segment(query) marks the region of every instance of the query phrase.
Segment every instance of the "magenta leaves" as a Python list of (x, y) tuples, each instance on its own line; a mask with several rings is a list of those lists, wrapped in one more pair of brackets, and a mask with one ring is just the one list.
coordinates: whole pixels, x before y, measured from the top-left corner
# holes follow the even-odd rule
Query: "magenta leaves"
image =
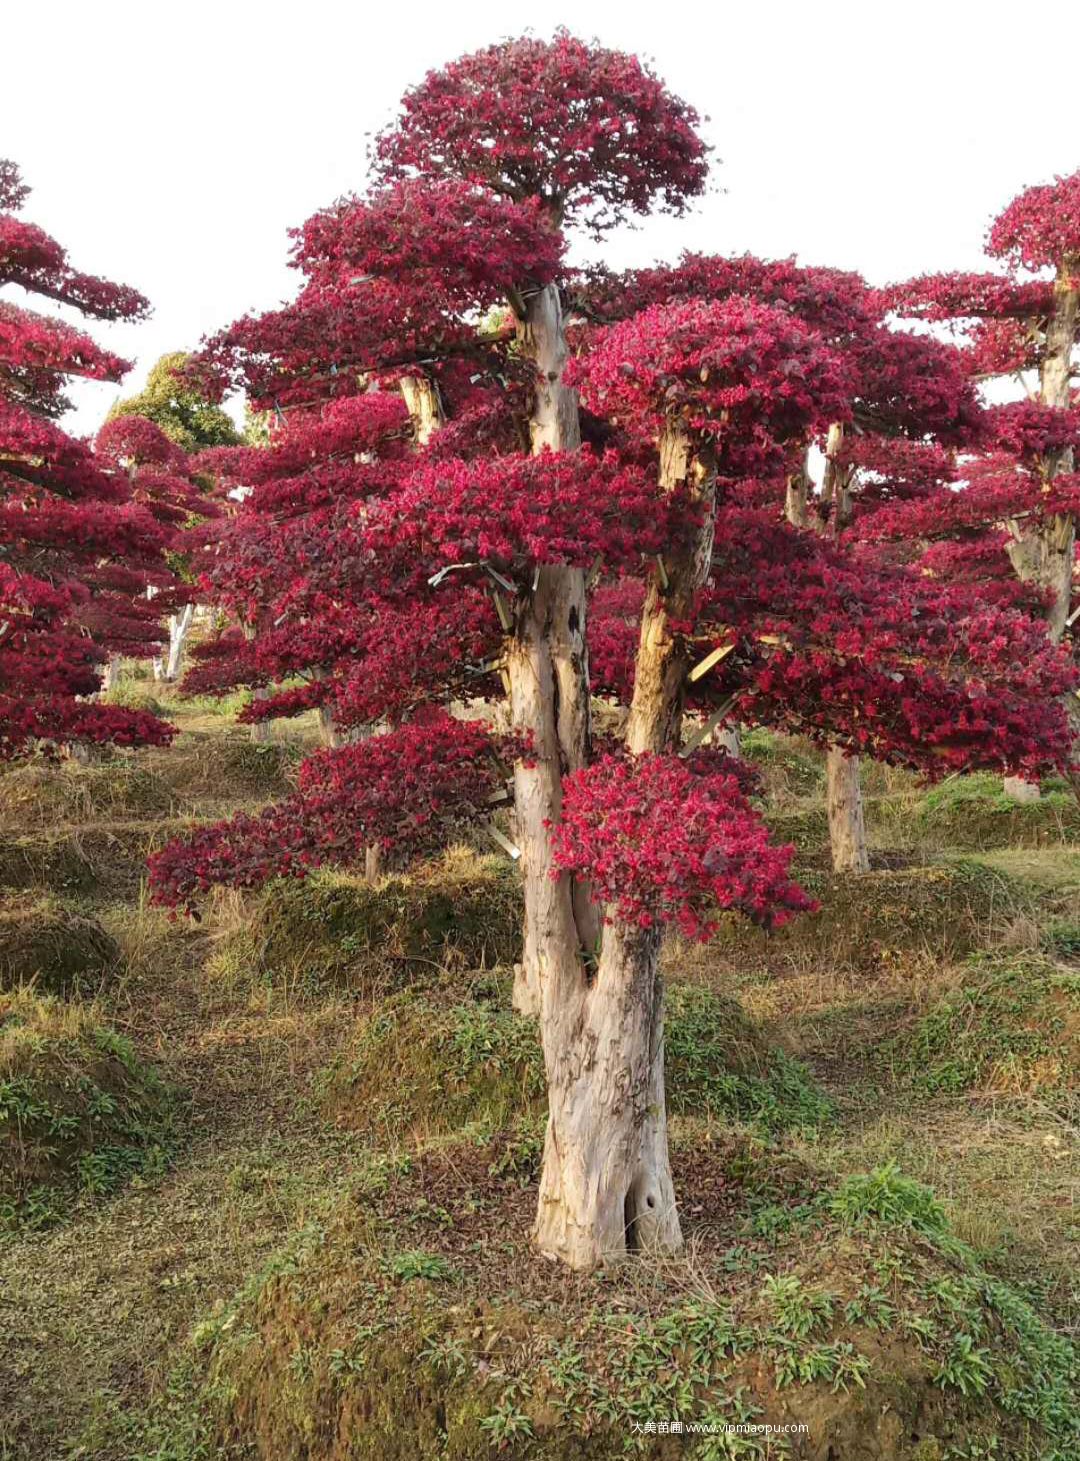
[(374, 845), (402, 859), (443, 845), (455, 831), (491, 813), (487, 801), (506, 779), (505, 759), (521, 752), (516, 740), (495, 738), (481, 722), (456, 720), (440, 711), (430, 710), (400, 728), (339, 749), (316, 752), (302, 764), (297, 792), (254, 817), (244, 813), (171, 842), (148, 860), (155, 902), (192, 911), (199, 896), (216, 884), (247, 889), (258, 888), (277, 875), (299, 877), (323, 863), (348, 866), (363, 861), (366, 847)]
[(722, 912), (738, 912), (765, 928), (780, 926), (798, 912), (813, 908), (812, 900), (787, 876), (794, 848), (770, 844), (768, 830), (746, 800), (738, 774), (722, 753), (710, 750), (685, 758), (648, 754), (636, 758), (608, 755), (565, 779), (561, 821), (550, 830), (557, 869), (589, 883), (594, 899), (607, 905), (607, 915), (641, 927), (670, 922), (687, 938), (705, 941), (714, 933)]
[(549, 42), (528, 37), (493, 45), (432, 72), (404, 97), (402, 118), (378, 140), (377, 158), (385, 176), (393, 178), (417, 172), (428, 178), (464, 180), (482, 184), (516, 201), (541, 200), (557, 220), (579, 218), (598, 233), (632, 213), (646, 213), (657, 198), (670, 211), (681, 212), (687, 199), (703, 191), (706, 173), (706, 149), (696, 133), (698, 118), (693, 109), (673, 96), (636, 57), (584, 43), (562, 30)]
[(586, 568), (599, 558), (612, 567), (635, 567), (643, 554), (655, 554), (671, 542), (680, 514), (689, 515), (689, 504), (662, 498), (653, 474), (622, 462), (613, 454), (599, 456), (585, 448), (576, 453), (544, 453), (536, 457), (519, 455), (474, 461), (453, 459), (418, 465), (400, 490), (373, 513), (363, 541), (385, 563), (400, 555), (404, 565), (419, 561), (434, 567), (471, 569), (482, 578), (486, 568), (527, 587), (537, 564), (563, 563)]
[(786, 444), (814, 426), (848, 418), (852, 388), (839, 355), (787, 310), (735, 297), (714, 303), (695, 299), (648, 308), (601, 333), (591, 353), (573, 364), (569, 379), (580, 386), (587, 405), (638, 433), (654, 437), (667, 420), (677, 421), (713, 444), (722, 474), (748, 476), (784, 467)]

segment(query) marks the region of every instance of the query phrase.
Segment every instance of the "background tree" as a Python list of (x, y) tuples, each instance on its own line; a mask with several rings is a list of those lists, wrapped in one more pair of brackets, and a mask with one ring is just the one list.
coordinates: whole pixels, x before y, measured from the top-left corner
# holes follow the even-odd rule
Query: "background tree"
[[(986, 441), (991, 457), (978, 468), (964, 516), (969, 532), (981, 512), (984, 522), (1002, 524), (1007, 534), (1005, 546), (1016, 575), (1040, 596), (1048, 632), (1055, 643), (1064, 637), (1070, 620), (1076, 550), (1076, 457), (1080, 436), (1074, 388), (1076, 343), (1080, 332), (1080, 176), (1080, 171), (1022, 191), (990, 225), (986, 251), (1007, 266), (1006, 274), (943, 274), (916, 279), (889, 291), (889, 302), (900, 313), (954, 328), (966, 343), (969, 370), (975, 379), (1017, 383), (1028, 398), (996, 412)], [(1028, 797), (1038, 790), (1022, 781), (1011, 784), (1014, 794)], [(1074, 702), (1069, 699), (1070, 714), (1076, 719)]]
[(152, 421), (168, 439), (186, 453), (193, 453), (206, 448), (239, 444), (242, 438), (232, 419), (222, 407), (207, 397), (184, 371), (190, 356), (185, 352), (171, 352), (160, 357), (150, 371), (144, 388), (134, 395), (117, 400), (108, 412), (107, 420), (136, 415)]
[[(177, 680), (184, 648), (194, 613), (194, 584), (190, 564), (192, 546), (200, 540), (202, 525), (219, 514), (219, 505), (204, 484), (193, 475), (189, 457), (157, 424), (140, 414), (113, 416), (99, 430), (95, 444), (96, 455), (111, 471), (124, 474), (130, 483), (134, 500), (144, 505), (165, 533), (165, 560), (156, 574), (133, 582), (154, 617), (168, 616), (168, 642), (166, 656), (153, 656), (155, 679)], [(114, 651), (107, 672), (114, 671), (119, 654)]]
[[(53, 422), (68, 406), (62, 387), (69, 376), (118, 381), (128, 366), (58, 317), (44, 317), (6, 299), (0, 305), (0, 754), (11, 756), (41, 741), (71, 745), (169, 740), (172, 729), (148, 714), (92, 703), (108, 652), (125, 648), (148, 652), (161, 638), (156, 616), (138, 609), (134, 600), (139, 585), (163, 570), (166, 536), (150, 511), (134, 499), (129, 480), (105, 472), (86, 444), (69, 436)], [(0, 282), (103, 320), (140, 318), (148, 305), (135, 291), (74, 270), (60, 244), (17, 216), (27, 192), (13, 163), (3, 163), (0, 174)]]

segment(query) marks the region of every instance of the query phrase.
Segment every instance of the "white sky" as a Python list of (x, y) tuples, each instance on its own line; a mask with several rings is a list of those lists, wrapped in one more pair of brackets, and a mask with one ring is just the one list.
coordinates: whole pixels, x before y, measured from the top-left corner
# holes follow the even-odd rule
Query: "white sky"
[(16, 159), (34, 190), (23, 213), (68, 246), (75, 266), (137, 286), (152, 299), (155, 314), (142, 326), (92, 326), (97, 339), (137, 362), (124, 387), (78, 384), (71, 430), (94, 431), (112, 400), (137, 388), (159, 354), (188, 347), (248, 309), (271, 307), (294, 292), (296, 276), (285, 266), (288, 229), (340, 194), (364, 187), (367, 134), (390, 120), (401, 92), (433, 65), (531, 26), (543, 34), (562, 21), (577, 34), (648, 57), (669, 86), (710, 118), (704, 130), (715, 149), (714, 189), (684, 220), (656, 219), (608, 241), (605, 255), (616, 267), (674, 257), (682, 248), (785, 257), (860, 270), (875, 283), (934, 269), (982, 267), (982, 236), (991, 217), (1023, 186), (1080, 167), (1080, 2), (1046, 0), (1031, 14), (985, 0), (861, 0), (648, 6), (585, 0), (543, 8), (486, 0), (365, 4), (186, 0), (169, 6), (141, 0), (61, 0), (48, 6), (8, 8), (3, 25), (7, 60), (0, 95), (0, 154)]

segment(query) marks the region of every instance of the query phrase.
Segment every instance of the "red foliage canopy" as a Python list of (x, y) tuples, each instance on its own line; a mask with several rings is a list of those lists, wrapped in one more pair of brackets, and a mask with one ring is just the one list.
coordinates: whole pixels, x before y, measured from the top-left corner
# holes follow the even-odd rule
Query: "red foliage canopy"
[[(67, 325), (4, 303), (0, 308), (0, 644), (0, 756), (11, 757), (37, 742), (106, 741), (122, 744), (168, 739), (172, 729), (146, 715), (88, 702), (99, 687), (98, 667), (110, 646), (157, 634), (145, 610), (136, 610), (132, 596), (154, 571), (162, 573), (167, 535), (151, 513), (134, 498), (128, 479), (109, 474), (84, 443), (72, 439), (45, 418), (63, 410), (62, 381), (73, 374), (118, 380), (125, 364)], [(8, 213), (0, 214), (0, 285), (12, 284), (103, 319), (136, 318), (145, 311), (146, 301), (134, 291), (73, 270), (63, 249), (40, 229)], [(17, 209), (27, 195), (14, 164), (0, 166), (0, 205)]]
[(550, 42), (528, 37), (493, 45), (432, 72), (404, 97), (401, 118), (378, 139), (376, 158), (387, 176), (415, 172), (427, 179), (465, 179), (519, 202), (532, 197), (542, 202), (557, 222), (581, 218), (596, 232), (613, 226), (629, 213), (646, 214), (658, 199), (667, 210), (681, 213), (687, 199), (704, 190), (707, 152), (696, 131), (698, 118), (693, 109), (672, 95), (637, 57), (587, 44), (560, 30)]
[(709, 749), (686, 758), (649, 754), (635, 758), (607, 755), (564, 779), (563, 818), (551, 831), (556, 867), (589, 884), (593, 898), (623, 920), (641, 927), (673, 922), (685, 937), (705, 941), (714, 933), (720, 913), (738, 911), (764, 927), (778, 927), (814, 904), (787, 875), (794, 847), (770, 845), (768, 831), (744, 795), (738, 770), (723, 754)]
[(1067, 263), (1080, 276), (1080, 170), (1070, 175), (1057, 177), (1052, 183), (1030, 187), (1013, 200), (991, 225), (987, 241), (987, 252), (1033, 271), (1043, 268), (1057, 268)]

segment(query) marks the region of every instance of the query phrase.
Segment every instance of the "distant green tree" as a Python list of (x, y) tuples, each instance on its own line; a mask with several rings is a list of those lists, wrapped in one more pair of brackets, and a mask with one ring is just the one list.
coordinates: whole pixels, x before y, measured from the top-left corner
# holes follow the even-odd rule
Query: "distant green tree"
[(109, 419), (127, 415), (143, 416), (154, 422), (170, 439), (188, 453), (209, 447), (240, 444), (243, 439), (230, 416), (220, 407), (210, 402), (177, 374), (189, 358), (184, 352), (172, 352), (161, 357), (151, 370), (144, 389), (136, 395), (117, 401), (108, 414)]
[(251, 446), (268, 446), (270, 442), (270, 429), (273, 413), (269, 411), (260, 411), (253, 408), (249, 401), (245, 401), (243, 426), (241, 434), (244, 444)]

